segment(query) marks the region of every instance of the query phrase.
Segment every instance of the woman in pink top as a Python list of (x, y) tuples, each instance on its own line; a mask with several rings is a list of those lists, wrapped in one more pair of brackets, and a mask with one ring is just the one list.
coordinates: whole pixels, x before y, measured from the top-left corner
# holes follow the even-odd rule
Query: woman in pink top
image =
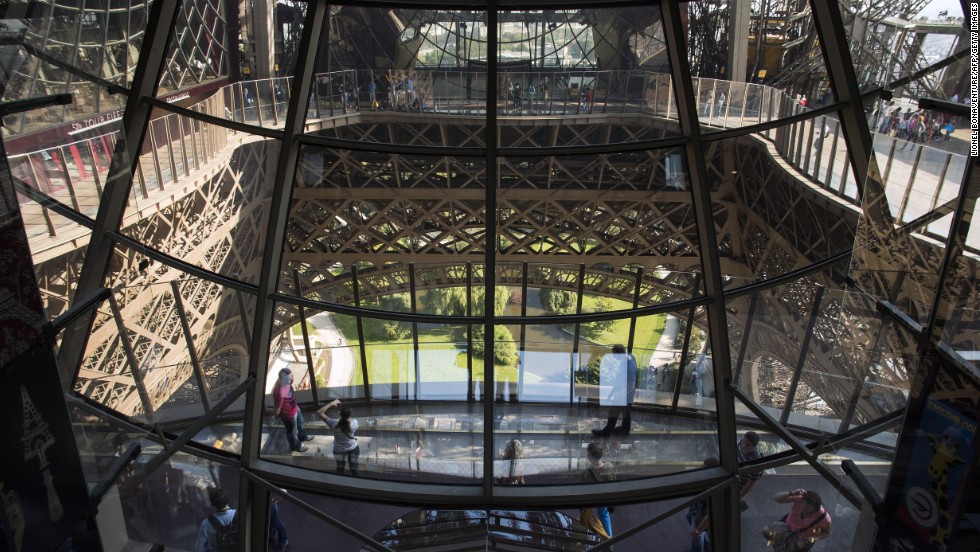
[(312, 440), (303, 427), (303, 420), (295, 396), (295, 390), (293, 386), (293, 375), (289, 369), (285, 368), (279, 372), (279, 380), (273, 387), (273, 395), (275, 410), (274, 416), (280, 418), (283, 423), (290, 449), (295, 452), (305, 452), (309, 449), (302, 442)]
[(781, 492), (773, 496), (776, 502), (787, 503), (791, 504), (790, 512), (781, 520), (767, 525), (763, 532), (771, 547), (778, 552), (804, 552), (810, 550), (816, 542), (829, 537), (831, 525), (831, 518), (822, 505), (821, 497), (816, 491), (800, 490)]

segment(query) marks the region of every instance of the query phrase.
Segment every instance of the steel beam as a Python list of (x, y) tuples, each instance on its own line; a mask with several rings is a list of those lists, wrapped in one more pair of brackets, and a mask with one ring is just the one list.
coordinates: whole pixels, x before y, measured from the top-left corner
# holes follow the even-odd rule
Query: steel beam
[[(678, 110), (678, 118), (682, 135), (690, 137), (684, 148), (691, 183), (692, 201), (698, 233), (705, 294), (709, 301), (706, 306), (707, 323), (712, 352), (721, 466), (724, 470), (734, 474), (737, 470), (736, 429), (733, 396), (728, 392), (732, 373), (724, 294), (712, 208), (711, 185), (706, 164), (706, 154), (702, 138), (687, 51), (687, 40), (678, 2), (661, 3), (663, 22)], [(741, 543), (741, 529), (738, 504), (739, 500), (737, 489), (731, 487), (724, 489), (721, 501), (712, 501), (711, 526), (714, 535), (727, 535), (729, 542)]]
[(728, 388), (736, 397), (772, 431), (782, 439), (804, 460), (808, 463), (835, 488), (839, 490), (840, 494), (849, 502), (856, 507), (860, 508), (862, 501), (860, 496), (847, 487), (842, 478), (836, 475), (819, 460), (818, 455), (813, 452), (788, 429), (771, 416), (765, 409), (756, 403), (741, 390), (733, 385)]
[[(315, 60), (308, 56), (300, 56), (294, 77), (293, 92), (290, 97), (284, 132), (284, 140), (280, 149), (270, 205), (268, 231), (263, 249), (265, 253), (260, 271), (254, 328), (250, 343), (249, 377), (264, 382), (267, 374), (271, 335), (275, 317), (276, 302), (273, 296), (277, 288), (291, 192), (299, 157), (299, 149), (296, 136), (303, 131), (307, 104), (314, 77)], [(242, 453), (243, 465), (247, 466), (258, 458), (261, 437), (264, 394), (264, 385), (256, 385), (246, 400), (246, 412)], [(300, 45), (300, 52), (311, 52), (314, 44), (318, 44), (328, 16), (328, 5), (322, 2), (315, 2), (309, 5)]]
[(874, 152), (871, 138), (864, 112), (856, 76), (838, 3), (821, 0), (810, 0), (814, 24), (820, 38), (819, 42), (824, 55), (824, 60), (833, 93), (837, 101), (848, 103), (839, 112), (841, 124), (848, 146), (847, 150), (852, 170), (856, 181), (859, 198), (864, 196), (864, 180), (868, 175), (870, 163)]
[[(746, 79), (746, 70), (748, 63), (748, 42), (750, 23), (750, 16), (751, 0), (731, 0), (729, 3), (727, 77), (730, 81), (744, 83)], [(761, 17), (758, 32), (762, 34), (764, 25)], [(730, 106), (734, 98), (730, 98), (728, 102)]]
[[(254, 325), (249, 350), (248, 381), (264, 383), (253, 386), (246, 396), (243, 436), (241, 453), (242, 465), (245, 470), (259, 461), (264, 415), (265, 382), (267, 376), (271, 336), (276, 316), (276, 301), (274, 297), (278, 284), (292, 189), (299, 161), (300, 148), (297, 136), (303, 132), (310, 94), (315, 78), (315, 60), (313, 55), (301, 55), (298, 59), (283, 132), (284, 138), (280, 148), (268, 211), (268, 223), (263, 250), (264, 254), (259, 272), (259, 282)], [(262, 522), (267, 519), (263, 509), (267, 507), (267, 492), (256, 488), (244, 474), (240, 479), (244, 507), (240, 508), (239, 539), (247, 548), (261, 546), (267, 527)], [(329, 25), (329, 5), (324, 2), (310, 2), (308, 6), (298, 51), (308, 54), (321, 42), (321, 36)], [(329, 44), (329, 30), (324, 40)]]
[[(488, 84), (486, 94), (486, 121), (484, 140), (486, 146), (485, 215), (484, 306), (483, 318), (484, 332), (484, 391), (482, 395), (484, 421), (494, 420), (495, 402), (489, 398), (491, 393), (495, 393), (496, 372), (494, 362), (494, 296), (496, 276), (497, 235), (498, 229), (496, 213), (497, 205), (498, 166), (497, 103), (497, 87)], [(498, 12), (498, 1), (492, 0), (487, 4), (487, 52), (494, 53), (487, 56), (487, 81), (497, 78)], [(483, 463), (482, 486), (484, 497), (488, 499), (494, 494), (493, 462), (487, 460)], [(491, 458), (494, 450), (494, 432), (488, 428), (484, 428), (482, 449), (486, 458)]]
[[(256, 387), (254, 378), (247, 378), (232, 390), (208, 412), (203, 416), (199, 417), (162, 451), (145, 464), (145, 468), (140, 477), (145, 478), (151, 474), (202, 431), (206, 427), (214, 422), (220, 414), (234, 402), (251, 387)], [(162, 440), (165, 446), (167, 444), (166, 440)]]
[(950, 273), (954, 271), (955, 265), (965, 249), (980, 190), (980, 171), (976, 170), (977, 157), (969, 156), (966, 165), (954, 216), (947, 240), (944, 255), (937, 279), (934, 299), (924, 331), (931, 343), (939, 343), (942, 339), (942, 333), (946, 314), (953, 309), (964, 305), (955, 303), (952, 289), (945, 289)]
[[(325, 522), (365, 543), (366, 547), (370, 549), (385, 552), (395, 552), (395, 551), (347, 524), (323, 512), (314, 506), (300, 499), (295, 494), (283, 493), (283, 498)], [(264, 489), (265, 493), (274, 492), (282, 492), (282, 489), (254, 473), (244, 470), (241, 474), (254, 484), (253, 488), (259, 488)], [(267, 523), (260, 527), (263, 535), (268, 525)]]
[[(302, 335), (308, 373), (314, 403), (319, 404), (320, 400), (318, 387), (313, 360), (313, 356), (307, 324), (306, 310), (304, 306), (298, 305)], [(292, 270), (295, 291), (298, 296), (303, 296), (303, 292), (300, 280), (299, 270), (294, 269)], [(290, 330), (287, 329), (287, 335)]]
[(138, 359), (132, 346), (129, 340), (129, 333), (124, 322), (117, 302), (113, 294), (109, 294), (108, 298), (109, 306), (119, 333), (118, 338), (122, 346), (129, 366), (133, 381), (142, 405), (147, 422), (152, 425), (156, 425), (156, 418), (151, 399), (143, 381)]
[[(158, 91), (159, 77), (165, 65), (177, 12), (181, 4), (180, 0), (158, 0), (149, 6), (148, 20), (155, 23), (147, 26), (121, 125), (99, 207), (75, 293), (75, 297), (85, 297), (101, 288), (109, 270), (115, 245), (112, 233), (119, 230), (128, 205), (127, 200), (152, 108), (142, 101), (142, 97), (155, 97)], [(71, 388), (80, 368), (89, 333), (95, 321), (94, 310), (66, 329), (59, 352), (58, 363), (62, 368), (62, 384), (66, 389)]]
[(827, 288), (819, 287), (814, 298), (813, 303), (811, 307), (809, 320), (805, 330), (793, 376), (789, 389), (786, 396), (786, 401), (780, 416), (780, 423), (786, 424), (792, 411), (792, 407), (802, 374), (803, 374), (810, 343), (813, 336), (816, 323), (819, 318), (821, 303)]
[(211, 410), (211, 405), (207, 383), (202, 369), (200, 365), (190, 326), (187, 319), (186, 312), (182, 299), (178, 282), (174, 280), (171, 285), (177, 311), (183, 333), (188, 354), (199, 390), (200, 395), (205, 411)]

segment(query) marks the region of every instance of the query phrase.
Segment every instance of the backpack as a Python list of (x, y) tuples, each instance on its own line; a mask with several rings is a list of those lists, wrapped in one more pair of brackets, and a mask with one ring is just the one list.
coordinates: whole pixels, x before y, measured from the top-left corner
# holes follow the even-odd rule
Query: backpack
[(215, 530), (214, 549), (217, 552), (238, 552), (237, 531), (237, 510), (233, 515), (232, 520), (226, 525), (222, 525), (217, 516), (213, 514), (209, 516), (210, 523)]

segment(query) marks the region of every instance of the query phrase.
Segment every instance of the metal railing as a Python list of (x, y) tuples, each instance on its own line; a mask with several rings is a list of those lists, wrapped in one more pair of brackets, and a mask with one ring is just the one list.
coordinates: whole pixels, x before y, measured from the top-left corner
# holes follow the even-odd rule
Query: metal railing
[[(501, 117), (544, 116), (571, 117), (591, 115), (636, 113), (676, 121), (677, 113), (671, 75), (641, 71), (572, 71), (563, 73), (502, 73), (494, 80), (498, 90), (498, 113)], [(307, 114), (308, 121), (346, 115), (365, 109), (388, 109), (437, 115), (478, 115), (486, 112), (487, 74), (458, 71), (434, 71), (424, 77), (412, 95), (375, 76), (376, 89), (373, 102), (365, 83), (371, 79), (370, 72), (347, 70), (317, 75)], [(117, 137), (116, 131), (41, 150), (9, 157), (12, 175), (35, 190), (55, 198), (85, 216), (95, 217)], [(137, 203), (195, 176), (207, 164), (215, 160), (237, 131), (172, 113), (151, 121), (135, 173), (131, 200)], [(848, 167), (846, 147), (838, 121), (832, 117), (820, 117), (761, 132), (760, 136), (772, 142), (781, 157), (813, 181), (847, 202), (857, 203), (857, 184)], [(700, 78), (694, 83), (699, 119), (706, 132), (768, 122), (803, 113), (807, 108), (781, 90), (763, 85)], [(190, 109), (197, 112), (266, 128), (281, 128), (291, 92), (292, 77), (234, 82)], [(26, 217), (31, 238), (56, 237), (62, 227), (75, 227), (70, 221), (52, 218), (47, 207), (41, 206), (39, 217)], [(906, 156), (905, 148), (875, 147), (887, 156), (880, 166), (900, 166)], [(913, 177), (923, 169), (913, 160), (908, 162)], [(947, 166), (963, 156), (943, 153)], [(522, 90), (519, 98), (513, 91), (518, 84)], [(928, 158), (929, 146), (915, 146), (924, 149)]]

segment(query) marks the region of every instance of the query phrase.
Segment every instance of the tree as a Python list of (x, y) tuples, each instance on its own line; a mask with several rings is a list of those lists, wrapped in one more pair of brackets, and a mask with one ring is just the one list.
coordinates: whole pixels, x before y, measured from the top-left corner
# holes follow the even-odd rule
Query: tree
[[(494, 316), (499, 316), (503, 315), (505, 307), (510, 301), (510, 290), (503, 286), (497, 286), (494, 290)], [(482, 316), (484, 312), (484, 300), (485, 298), (484, 287), (473, 287), (473, 311), (475, 316)]]
[[(575, 314), (577, 299), (577, 295), (574, 291), (548, 288), (540, 289), (539, 296), (543, 307), (550, 312), (558, 314)], [(588, 339), (595, 340), (608, 330), (615, 324), (615, 320), (602, 320), (581, 324), (581, 335)], [(613, 303), (611, 299), (604, 297), (597, 297), (587, 306), (583, 307), (583, 313), (607, 312), (613, 309)]]
[[(593, 340), (597, 340), (600, 336), (611, 328), (615, 324), (615, 320), (600, 320), (582, 324), (581, 328), (581, 332), (584, 337)], [(611, 299), (604, 297), (599, 297), (588, 309), (582, 309), (586, 312), (607, 312), (613, 309), (613, 304)]]
[[(695, 354), (700, 351), (705, 339), (705, 333), (695, 326), (691, 328), (691, 335), (688, 347), (689, 354)], [(684, 345), (684, 337), (689, 321), (685, 318), (679, 318), (679, 329), (677, 337), (673, 346), (678, 349), (683, 349)]]
[(553, 313), (560, 314), (570, 314), (574, 313), (576, 302), (576, 295), (573, 291), (549, 288), (544, 288), (540, 290), (539, 295), (543, 308)]
[[(466, 288), (461, 286), (431, 289), (421, 296), (421, 302), (426, 311), (434, 314), (450, 316), (461, 316), (466, 315)], [(496, 286), (494, 293), (494, 315), (499, 316), (503, 314), (506, 306), (510, 301), (510, 290), (503, 286)], [(473, 316), (482, 316), (484, 311), (484, 302), (485, 294), (483, 286), (474, 286), (472, 290), (471, 309)]]
[[(512, 332), (504, 326), (500, 325), (494, 325), (494, 363), (496, 366), (511, 367), (516, 366), (519, 359), (517, 348)], [(484, 342), (485, 333), (483, 325), (473, 325), (473, 341), (472, 352), (475, 358), (485, 358), (485, 351)]]
[[(466, 287), (454, 287), (444, 289), (431, 295), (427, 292), (423, 301), (427, 304), (430, 311), (438, 314), (455, 315), (466, 315)], [(496, 325), (494, 331), (495, 344), (494, 351), (496, 365), (516, 366), (518, 357), (513, 335), (507, 327)], [(479, 358), (484, 358), (484, 339), (485, 333), (483, 324), (472, 324), (472, 355)], [(510, 300), (510, 290), (502, 285), (494, 288), (494, 316), (501, 316), (506, 306)], [(473, 316), (483, 316), (485, 292), (483, 287), (472, 287), (471, 309)], [(467, 342), (466, 326), (458, 326), (452, 333), (453, 339), (458, 342)]]
[(441, 287), (426, 290), (425, 293), (420, 295), (420, 302), (424, 312), (441, 315), (450, 316), (458, 316), (465, 315), (465, 288), (461, 287)]
[[(409, 322), (390, 320), (383, 320), (378, 326), (372, 325), (367, 326), (375, 329), (376, 334), (369, 337), (374, 340), (395, 341), (403, 339), (411, 335), (411, 325)], [(378, 305), (381, 310), (392, 312), (411, 312), (411, 300), (409, 294), (405, 293), (398, 293), (381, 297), (378, 301)]]
[(584, 370), (580, 369), (575, 372), (575, 382), (582, 384), (593, 384), (598, 385), (600, 380), (600, 368), (603, 355), (593, 355), (590, 359)]

